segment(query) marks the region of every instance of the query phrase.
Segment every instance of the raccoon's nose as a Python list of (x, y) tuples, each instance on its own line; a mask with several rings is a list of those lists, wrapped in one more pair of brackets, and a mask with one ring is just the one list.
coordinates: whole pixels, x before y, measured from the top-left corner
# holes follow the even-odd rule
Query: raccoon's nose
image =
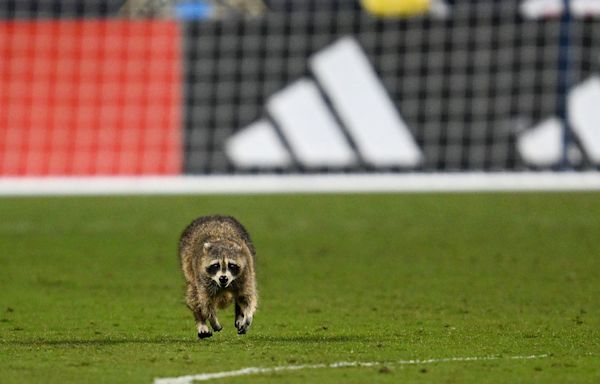
[(221, 286), (225, 286), (227, 284), (228, 280), (227, 276), (220, 276), (219, 279), (219, 283), (220, 281)]

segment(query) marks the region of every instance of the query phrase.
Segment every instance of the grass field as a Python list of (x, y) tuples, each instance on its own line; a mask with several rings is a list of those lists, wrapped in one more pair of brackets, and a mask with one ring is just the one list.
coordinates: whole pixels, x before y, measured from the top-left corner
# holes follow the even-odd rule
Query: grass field
[[(267, 367), (352, 361), (381, 362), (371, 367), (328, 368), (280, 372), (218, 380), (222, 382), (346, 382), (434, 382), (465, 383), (600, 382), (600, 194), (568, 194), (322, 195), (196, 197), (0, 198), (0, 383), (59, 383), (70, 382), (151, 383), (154, 378), (233, 370), (246, 367)], [(175, 249), (181, 230), (196, 216), (213, 213), (233, 214), (249, 229), (257, 249), (260, 306), (249, 334), (237, 336), (231, 311), (220, 316), (225, 329), (208, 340), (197, 341), (192, 316), (183, 303), (183, 285)], [(435, 362), (427, 364), (402, 365), (399, 360), (495, 356), (496, 360)], [(545, 358), (513, 361), (509, 356), (546, 354)]]

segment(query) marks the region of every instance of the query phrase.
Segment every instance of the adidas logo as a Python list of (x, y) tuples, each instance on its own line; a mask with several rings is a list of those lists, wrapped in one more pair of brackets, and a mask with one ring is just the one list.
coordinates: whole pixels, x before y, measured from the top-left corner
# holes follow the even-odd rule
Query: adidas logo
[(362, 164), (374, 167), (394, 167), (413, 168), (422, 163), (423, 155), (409, 130), (376, 74), (367, 57), (355, 39), (347, 36), (309, 58), (309, 67), (314, 79), (303, 78), (267, 99), (266, 112), (268, 117), (252, 123), (228, 139), (225, 144), (225, 152), (232, 163), (240, 169), (255, 168), (289, 168), (297, 164), (307, 169), (327, 167), (336, 168), (346, 168)]
[[(533, 19), (558, 16), (563, 13), (565, 2), (562, 0), (525, 0), (520, 5), (521, 14), (526, 18)], [(600, 15), (600, 2), (597, 0), (571, 0), (569, 3), (570, 12), (576, 17), (596, 16)]]
[[(423, 155), (398, 111), (381, 83), (363, 50), (353, 38), (346, 37), (312, 56), (308, 63), (314, 79), (300, 79), (269, 98), (266, 106), (267, 118), (254, 122), (225, 141), (225, 151), (229, 159), (238, 169), (265, 168), (286, 169), (298, 165), (306, 169), (331, 168), (344, 169), (364, 165), (376, 168), (396, 167), (415, 168), (423, 162)], [(594, 164), (600, 164), (600, 134), (598, 130), (600, 111), (597, 107), (600, 96), (600, 77), (594, 76), (571, 89), (568, 96), (570, 127), (583, 152), (572, 142), (566, 150), (570, 164), (580, 164), (584, 155)], [(524, 129), (515, 127), (517, 134), (517, 151), (526, 164), (544, 167), (554, 166), (562, 162), (564, 148), (562, 123), (557, 117), (552, 117), (535, 126)]]
[[(567, 98), (569, 127), (573, 136), (579, 144), (569, 143), (566, 149), (566, 155), (570, 165), (580, 165), (584, 157), (594, 164), (600, 164), (600, 111), (598, 107), (600, 99), (600, 76), (593, 76), (577, 85), (570, 90)], [(564, 148), (564, 131), (562, 122), (558, 117), (552, 116), (537, 125), (519, 133), (517, 144), (518, 152), (527, 164), (545, 167), (557, 165), (562, 160)]]

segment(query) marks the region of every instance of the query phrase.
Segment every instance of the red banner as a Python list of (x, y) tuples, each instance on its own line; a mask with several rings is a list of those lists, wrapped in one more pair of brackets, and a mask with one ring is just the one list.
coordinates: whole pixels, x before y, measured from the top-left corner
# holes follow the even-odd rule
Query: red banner
[(20, 21), (0, 22), (0, 176), (84, 175), (161, 175), (182, 173), (182, 109), (181, 105), (182, 85), (181, 35), (177, 23), (169, 21), (88, 20), (84, 21)]

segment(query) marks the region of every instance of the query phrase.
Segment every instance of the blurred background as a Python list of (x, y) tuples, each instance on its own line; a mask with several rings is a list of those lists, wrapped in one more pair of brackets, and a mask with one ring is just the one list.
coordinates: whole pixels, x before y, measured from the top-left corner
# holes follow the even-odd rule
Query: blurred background
[(432, 0), (126, 0), (7, 0), (0, 2), (0, 178), (31, 176), (108, 176), (175, 175), (404, 173), (408, 172), (597, 171), (600, 158), (600, 2), (594, 0), (454, 1)]
[[(339, 361), (387, 365), (273, 374), (249, 379), (295, 382), (524, 382), (600, 382), (600, 294), (598, 238), (600, 221), (600, 0), (0, 0), (0, 370), (2, 383), (150, 383), (153, 379), (252, 367), (333, 366)], [(251, 333), (236, 338), (232, 309), (222, 313), (225, 331), (199, 344), (185, 303), (176, 246), (181, 232), (196, 217), (217, 213), (235, 216), (249, 230), (256, 245), (260, 308)], [(379, 193), (415, 191), (501, 191), (540, 190), (544, 193)], [(545, 193), (588, 189), (593, 193)], [(419, 359), (428, 366), (399, 363)]]

